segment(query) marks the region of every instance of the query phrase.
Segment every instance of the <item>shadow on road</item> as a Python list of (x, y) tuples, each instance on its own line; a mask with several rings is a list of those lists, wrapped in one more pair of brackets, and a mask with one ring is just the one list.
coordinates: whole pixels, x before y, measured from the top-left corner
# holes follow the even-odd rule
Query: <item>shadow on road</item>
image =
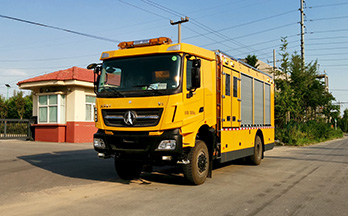
[[(89, 149), (87, 150), (66, 151), (23, 156), (18, 157), (18, 158), (47, 171), (67, 177), (98, 181), (115, 182), (125, 184), (130, 184), (137, 181), (127, 181), (119, 178), (114, 168), (114, 159), (108, 159), (105, 160), (97, 158), (96, 154), (94, 150)], [(170, 184), (186, 185), (187, 184), (180, 172), (177, 168), (169, 167), (154, 167), (154, 172), (143, 172), (141, 175), (141, 180), (142, 184), (151, 184), (151, 182)]]
[(74, 151), (69, 151), (48, 153), (33, 155), (23, 156), (17, 157), (35, 166), (49, 171), (53, 173), (68, 177), (99, 181), (117, 182), (127, 184), (129, 183), (129, 181), (125, 181), (119, 178), (115, 172), (114, 167), (113, 160), (104, 160), (97, 158), (96, 154), (94, 150), (78, 150)]
[[(114, 163), (113, 159), (107, 159), (105, 160), (97, 158), (95, 151), (91, 149), (87, 150), (66, 151), (23, 156), (17, 157), (20, 159), (32, 164), (32, 165), (51, 172), (57, 174), (67, 177), (99, 181), (112, 182), (116, 182), (124, 184), (129, 184), (135, 181), (127, 181), (119, 178), (114, 168)], [(178, 185), (188, 185), (188, 183), (183, 176), (181, 167), (166, 166), (162, 167), (157, 167), (155, 166), (152, 172), (148, 171), (143, 172), (140, 177), (140, 184), (151, 184), (151, 182)], [(235, 161), (229, 162), (222, 164), (214, 164), (214, 170), (233, 165), (249, 166), (242, 160), (237, 160)]]

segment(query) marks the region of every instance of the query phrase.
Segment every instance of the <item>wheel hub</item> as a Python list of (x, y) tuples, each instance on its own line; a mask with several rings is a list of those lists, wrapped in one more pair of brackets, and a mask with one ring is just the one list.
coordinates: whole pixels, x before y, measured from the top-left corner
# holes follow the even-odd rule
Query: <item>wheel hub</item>
[(206, 157), (204, 153), (203, 152), (199, 155), (198, 160), (197, 164), (198, 163), (199, 172), (201, 173), (205, 171), (206, 169), (207, 158)]

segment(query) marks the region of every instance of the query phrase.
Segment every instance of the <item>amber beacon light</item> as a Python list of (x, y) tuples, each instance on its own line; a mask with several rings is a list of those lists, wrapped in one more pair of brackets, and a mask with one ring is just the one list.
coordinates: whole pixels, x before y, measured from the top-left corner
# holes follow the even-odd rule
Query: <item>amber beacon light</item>
[(125, 49), (137, 47), (149, 46), (158, 45), (167, 44), (171, 44), (172, 42), (173, 41), (169, 38), (167, 37), (158, 37), (160, 38), (155, 38), (151, 39), (143, 40), (132, 41), (124, 42), (119, 43), (118, 46), (120, 49)]

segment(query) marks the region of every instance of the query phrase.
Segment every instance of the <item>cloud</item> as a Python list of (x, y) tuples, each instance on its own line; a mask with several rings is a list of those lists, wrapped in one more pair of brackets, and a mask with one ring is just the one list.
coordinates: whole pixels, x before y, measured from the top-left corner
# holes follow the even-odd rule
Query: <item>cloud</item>
[(0, 76), (3, 77), (28, 77), (29, 75), (25, 70), (15, 69), (4, 69), (0, 71)]

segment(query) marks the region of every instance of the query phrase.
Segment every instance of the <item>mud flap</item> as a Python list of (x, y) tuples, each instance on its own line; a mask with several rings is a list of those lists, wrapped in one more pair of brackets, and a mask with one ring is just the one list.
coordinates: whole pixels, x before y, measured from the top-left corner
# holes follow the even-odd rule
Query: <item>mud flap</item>
[(212, 174), (213, 164), (213, 160), (210, 160), (208, 173), (207, 176), (208, 178), (212, 178)]

